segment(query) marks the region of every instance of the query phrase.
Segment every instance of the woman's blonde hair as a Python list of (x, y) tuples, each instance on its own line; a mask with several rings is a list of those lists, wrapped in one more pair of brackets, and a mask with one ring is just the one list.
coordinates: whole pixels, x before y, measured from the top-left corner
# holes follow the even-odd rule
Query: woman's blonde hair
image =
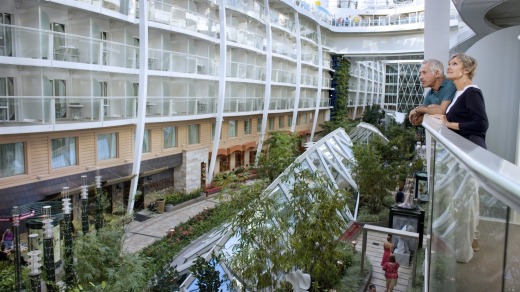
[(451, 60), (455, 58), (456, 57), (460, 59), (462, 63), (464, 70), (468, 71), (468, 77), (472, 80), (476, 73), (477, 63), (476, 59), (464, 53), (459, 53), (454, 55), (449, 59)]

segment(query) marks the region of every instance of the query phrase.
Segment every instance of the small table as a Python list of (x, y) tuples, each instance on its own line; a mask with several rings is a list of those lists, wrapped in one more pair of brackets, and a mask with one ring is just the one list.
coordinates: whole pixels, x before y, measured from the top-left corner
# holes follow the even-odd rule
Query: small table
[(83, 105), (81, 104), (71, 104), (67, 107), (69, 107), (70, 114), (71, 116), (71, 120), (81, 120), (82, 118), (82, 111)]
[(153, 103), (148, 103), (147, 101), (146, 106), (146, 113), (147, 117), (149, 115), (153, 115), (155, 113), (154, 108), (157, 104)]
[(0, 106), (0, 119), (5, 123), (7, 122), (8, 118), (8, 106)]
[(69, 46), (65, 45), (66, 46), (60, 46), (56, 51), (56, 57), (58, 60), (67, 61), (79, 61), (79, 49), (73, 46)]

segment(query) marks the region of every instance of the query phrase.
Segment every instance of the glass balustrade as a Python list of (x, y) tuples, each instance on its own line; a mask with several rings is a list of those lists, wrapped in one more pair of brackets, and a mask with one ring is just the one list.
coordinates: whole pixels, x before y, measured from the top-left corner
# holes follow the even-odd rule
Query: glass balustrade
[(295, 84), (296, 80), (296, 75), (294, 72), (284, 71), (285, 70), (272, 69), (271, 81), (275, 82), (286, 83)]
[(295, 48), (294, 44), (290, 44), (277, 41), (273, 41), (272, 44), (272, 52), (275, 53), (280, 54), (293, 59), (296, 60), (296, 57)]
[(219, 24), (216, 20), (186, 9), (169, 4), (158, 1), (151, 1), (148, 10), (148, 21), (171, 25), (180, 28), (198, 32), (213, 37), (217, 37), (219, 30)]
[(278, 11), (270, 9), (270, 15), (271, 25), (274, 25), (282, 28), (292, 33), (295, 33), (295, 25), (294, 21), (287, 16), (278, 12)]
[(251, 1), (230, 0), (226, 0), (225, 2), (225, 6), (232, 9), (243, 13), (250, 16), (255, 19), (262, 20), (260, 21), (265, 21), (264, 10), (264, 6), (257, 2)]
[(263, 97), (227, 97), (224, 101), (224, 113), (246, 112), (257, 111), (263, 111)]
[(248, 46), (260, 50), (264, 51), (264, 45), (265, 37), (259, 34), (243, 29), (233, 26), (227, 26), (226, 35), (226, 39), (231, 42), (234, 42), (239, 44)]
[(520, 213), (520, 168), (463, 138), (445, 127), (434, 118), (425, 118), (423, 125), (426, 130), (427, 145), (429, 150), (430, 178), (428, 189), (423, 191), (426, 196), (423, 200), (430, 202), (430, 221), (427, 228), (428, 240), (427, 258), (428, 262), (426, 281), (430, 291), (513, 291), (520, 286), (520, 260)]

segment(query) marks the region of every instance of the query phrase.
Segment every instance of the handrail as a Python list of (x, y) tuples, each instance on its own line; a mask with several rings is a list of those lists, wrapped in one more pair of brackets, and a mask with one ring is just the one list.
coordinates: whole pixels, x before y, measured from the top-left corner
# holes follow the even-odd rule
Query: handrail
[[(481, 181), (483, 186), (495, 196), (503, 202), (520, 213), (520, 167), (473, 143), (449, 129), (438, 120), (426, 115), (422, 124), (428, 134), (432, 136), (437, 142), (445, 146), (448, 151), (477, 178)], [(429, 150), (433, 145), (427, 145)]]

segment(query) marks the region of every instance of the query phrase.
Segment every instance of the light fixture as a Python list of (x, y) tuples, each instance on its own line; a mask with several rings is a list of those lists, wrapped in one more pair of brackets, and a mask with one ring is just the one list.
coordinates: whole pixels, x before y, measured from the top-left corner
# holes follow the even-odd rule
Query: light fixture
[(95, 180), (96, 188), (99, 188), (97, 189), (101, 188), (101, 176), (95, 176)]
[(81, 178), (82, 185), (81, 186), (81, 199), (86, 199), (88, 198), (87, 185), (87, 177), (86, 175), (82, 175)]
[(71, 204), (69, 196), (69, 187), (63, 187), (62, 195), (63, 195), (62, 203), (62, 207), (64, 214), (70, 214), (71, 210)]

